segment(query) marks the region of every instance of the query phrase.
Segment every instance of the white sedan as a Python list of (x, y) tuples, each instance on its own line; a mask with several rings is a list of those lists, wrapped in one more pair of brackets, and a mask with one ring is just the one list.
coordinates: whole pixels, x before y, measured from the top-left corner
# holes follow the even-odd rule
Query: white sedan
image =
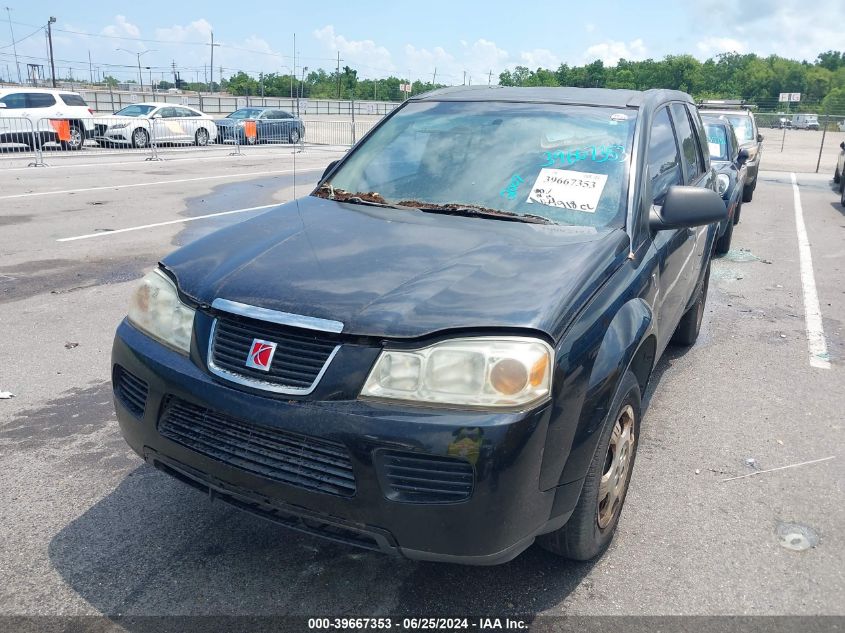
[(115, 144), (128, 145), (138, 148), (146, 147), (152, 143), (192, 143), (198, 146), (206, 146), (217, 138), (217, 128), (212, 117), (190, 107), (165, 103), (148, 102), (130, 105), (107, 117), (99, 117), (95, 119), (96, 139), (100, 144), (109, 145)]

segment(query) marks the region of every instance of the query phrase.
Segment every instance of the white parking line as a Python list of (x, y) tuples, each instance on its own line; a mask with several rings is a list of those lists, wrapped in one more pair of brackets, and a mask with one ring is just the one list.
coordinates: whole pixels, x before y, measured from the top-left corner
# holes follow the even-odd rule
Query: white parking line
[(795, 217), (797, 231), (800, 263), (800, 270), (803, 292), (806, 331), (808, 340), (809, 356), (809, 362), (812, 367), (830, 369), (830, 365), (823, 325), (822, 318), (814, 276), (811, 251), (804, 221), (799, 189), (795, 172), (790, 174), (793, 189)]
[[(111, 190), (183, 183), (219, 179), (228, 179), (251, 178), (258, 176), (293, 173), (293, 169), (276, 170), (235, 174), (228, 174), (198, 177), (183, 179), (121, 184), (117, 185), (39, 192), (31, 192), (4, 196), (0, 196), (0, 200), (14, 199), (39, 196), (90, 192), (94, 191)], [(317, 171), (322, 171), (322, 168), (296, 170), (298, 174)]]
[(198, 216), (131, 227), (71, 237), (57, 239), (56, 242), (65, 242), (113, 235), (117, 234), (169, 225), (189, 222), (216, 217), (265, 209), (279, 206), (284, 203), (280, 202), (272, 204), (246, 208), (226, 211)]

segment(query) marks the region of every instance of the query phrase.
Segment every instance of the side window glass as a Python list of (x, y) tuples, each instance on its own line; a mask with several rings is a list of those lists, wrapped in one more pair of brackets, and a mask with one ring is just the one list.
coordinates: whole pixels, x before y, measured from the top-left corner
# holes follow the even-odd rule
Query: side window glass
[(693, 132), (686, 110), (682, 104), (678, 103), (671, 104), (673, 122), (674, 122), (677, 138), (680, 143), (684, 159), (685, 182), (690, 183), (697, 179), (703, 172), (697, 139)]
[(26, 101), (25, 94), (21, 93), (13, 93), (7, 95), (0, 100), (1, 101), (6, 104), (6, 109), (22, 109), (26, 108)]
[(682, 184), (681, 167), (680, 157), (672, 125), (667, 108), (663, 107), (657, 113), (652, 124), (648, 150), (648, 161), (653, 201), (656, 204), (661, 205), (670, 186)]
[(45, 93), (29, 93), (27, 96), (27, 106), (34, 108), (43, 108), (52, 106), (56, 104), (56, 101), (53, 95)]

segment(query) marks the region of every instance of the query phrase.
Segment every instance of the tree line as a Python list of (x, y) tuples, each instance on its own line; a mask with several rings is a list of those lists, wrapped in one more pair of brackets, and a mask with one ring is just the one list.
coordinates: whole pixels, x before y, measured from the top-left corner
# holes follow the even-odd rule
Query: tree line
[(697, 99), (743, 99), (766, 109), (781, 109), (785, 104), (778, 104), (779, 93), (801, 93), (801, 103), (791, 105), (793, 110), (812, 108), (831, 113), (845, 113), (845, 52), (828, 51), (818, 55), (813, 63), (788, 59), (774, 55), (761, 57), (754, 54), (724, 53), (702, 62), (691, 55), (669, 55), (660, 60), (629, 61), (621, 58), (616, 65), (606, 66), (600, 60), (581, 66), (562, 64), (555, 70), (540, 68), (533, 70), (519, 65), (512, 71), (506, 70), (499, 75), (499, 84), (506, 86), (564, 86), (614, 88), (642, 90), (654, 88), (664, 88), (682, 90)]

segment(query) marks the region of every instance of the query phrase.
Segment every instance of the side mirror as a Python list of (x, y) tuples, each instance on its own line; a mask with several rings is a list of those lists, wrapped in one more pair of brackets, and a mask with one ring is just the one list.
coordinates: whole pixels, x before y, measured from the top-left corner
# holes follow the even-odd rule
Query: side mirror
[(153, 119), (161, 119), (162, 117), (162, 115), (158, 113), (152, 116)]
[(762, 142), (764, 139), (763, 135), (758, 133), (757, 138), (757, 142)]
[(337, 164), (338, 164), (339, 160), (335, 160), (331, 162), (330, 162), (325, 169), (320, 179), (321, 182), (326, 179), (327, 175), (332, 171)]
[(728, 211), (722, 199), (717, 192), (707, 188), (684, 186), (672, 186), (665, 197), (661, 208), (652, 206), (649, 219), (649, 225), (652, 230), (660, 230), (684, 228), (706, 225), (728, 219)]
[(845, 141), (844, 141), (840, 143), (840, 148), (844, 150), (845, 150)]
[(737, 163), (740, 165), (744, 164), (749, 158), (749, 153), (747, 149), (743, 148), (738, 153), (737, 159)]

